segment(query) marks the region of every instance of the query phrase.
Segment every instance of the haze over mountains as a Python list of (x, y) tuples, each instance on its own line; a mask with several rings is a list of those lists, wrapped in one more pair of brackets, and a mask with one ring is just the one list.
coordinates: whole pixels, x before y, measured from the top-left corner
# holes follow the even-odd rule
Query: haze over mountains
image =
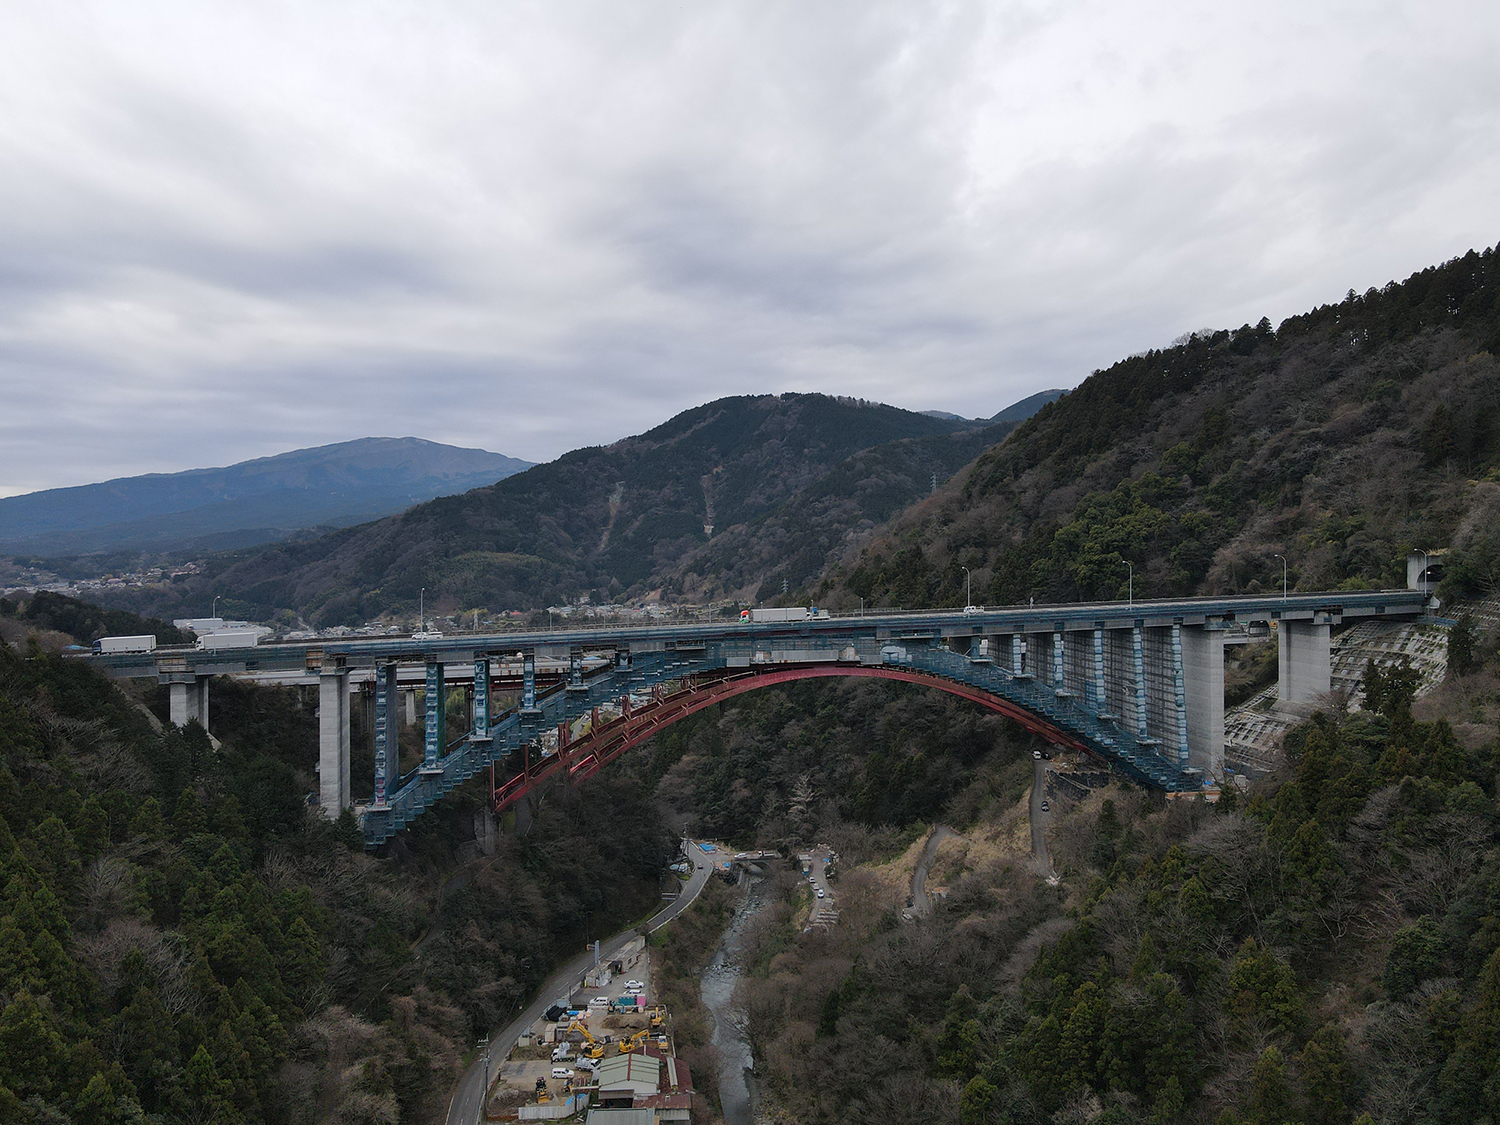
[(45, 556), (120, 550), (232, 549), (282, 539), (306, 529), (344, 527), (394, 512), (431, 498), (489, 484), (527, 468), (532, 463), (483, 450), (454, 447), (412, 437), (376, 437), (302, 449), (222, 467), (122, 478), (91, 485), (49, 490), (0, 499), (0, 551)]

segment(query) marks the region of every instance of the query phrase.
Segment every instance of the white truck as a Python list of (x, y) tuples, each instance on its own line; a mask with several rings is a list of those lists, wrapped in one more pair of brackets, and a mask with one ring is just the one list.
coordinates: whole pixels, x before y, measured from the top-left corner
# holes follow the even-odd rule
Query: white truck
[(256, 631), (226, 631), (206, 634), (197, 639), (195, 649), (210, 651), (255, 647), (258, 641), (259, 635)]
[(153, 652), (157, 646), (157, 638), (153, 635), (136, 635), (134, 636), (110, 636), (99, 638), (93, 642), (93, 654), (146, 653)]
[(760, 608), (748, 610), (749, 620), (755, 622), (793, 622), (828, 617), (828, 613), (815, 607), (783, 607), (781, 608)]

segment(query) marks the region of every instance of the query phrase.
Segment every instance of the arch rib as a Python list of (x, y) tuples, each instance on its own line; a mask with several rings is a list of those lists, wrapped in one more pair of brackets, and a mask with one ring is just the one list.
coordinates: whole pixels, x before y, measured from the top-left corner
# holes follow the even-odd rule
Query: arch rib
[(564, 774), (573, 782), (587, 779), (625, 752), (671, 725), (717, 703), (754, 690), (806, 679), (861, 677), (892, 680), (933, 688), (975, 703), (1003, 715), (1057, 745), (1094, 753), (1086, 743), (1019, 705), (979, 688), (925, 672), (887, 666), (818, 664), (711, 676), (697, 674), (684, 681), (688, 686), (669, 695), (660, 695), (644, 708), (631, 710), (575, 741), (564, 744), (537, 770), (524, 765), (523, 770), (492, 789), (492, 807), (498, 813), (542, 784)]

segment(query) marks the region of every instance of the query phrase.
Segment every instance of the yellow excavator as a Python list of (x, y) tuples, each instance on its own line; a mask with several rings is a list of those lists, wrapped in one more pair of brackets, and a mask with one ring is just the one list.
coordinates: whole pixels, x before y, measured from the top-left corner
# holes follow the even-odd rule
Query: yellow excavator
[(538, 1104), (545, 1104), (551, 1100), (545, 1077), (538, 1077), (536, 1081), (536, 1098)]
[(579, 1031), (583, 1036), (587, 1045), (580, 1047), (579, 1055), (597, 1060), (604, 1056), (605, 1049), (591, 1034), (586, 1024), (583, 1020), (576, 1018), (568, 1025), (567, 1032)]
[(621, 1054), (627, 1054), (639, 1049), (651, 1035), (651, 1031), (649, 1027), (619, 1041), (619, 1049)]
[(649, 1018), (649, 1027), (654, 1028), (660, 1028), (664, 1022), (666, 1015), (666, 1010), (664, 1006), (657, 1005), (646, 1009), (646, 1013)]

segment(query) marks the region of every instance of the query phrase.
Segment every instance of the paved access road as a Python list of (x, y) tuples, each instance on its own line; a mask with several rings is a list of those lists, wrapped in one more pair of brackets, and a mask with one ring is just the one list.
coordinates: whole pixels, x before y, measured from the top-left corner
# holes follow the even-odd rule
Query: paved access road
[(1029, 808), (1033, 857), (1037, 874), (1051, 882), (1057, 881), (1047, 850), (1045, 830), (1050, 814), (1040, 808), (1045, 801), (1046, 761), (1039, 758), (1034, 760), (1034, 780), (1031, 789)]
[[(508, 1056), (524, 1031), (538, 1020), (557, 996), (573, 993), (594, 964), (592, 949), (588, 950), (571, 960), (549, 977), (530, 1006), (502, 1030), (491, 1034), (489, 1052), (494, 1064), (489, 1069), (490, 1074), (498, 1073), (498, 1062)], [(654, 931), (674, 918), (695, 901), (711, 873), (711, 860), (691, 841), (683, 841), (684, 851), (694, 866), (693, 873), (676, 900), (655, 915), (642, 927), (635, 927), (614, 936), (601, 943), (601, 961), (607, 961), (640, 930)], [(446, 1125), (473, 1125), (480, 1120), (485, 1094), (487, 1068), (485, 1058), (481, 1053), (462, 1075), (451, 1098)]]
[(908, 911), (912, 917), (926, 916), (931, 910), (931, 901), (926, 892), (926, 878), (936, 851), (943, 839), (958, 836), (956, 832), (946, 825), (938, 824), (933, 829), (914, 868), (910, 886), (911, 904)]

